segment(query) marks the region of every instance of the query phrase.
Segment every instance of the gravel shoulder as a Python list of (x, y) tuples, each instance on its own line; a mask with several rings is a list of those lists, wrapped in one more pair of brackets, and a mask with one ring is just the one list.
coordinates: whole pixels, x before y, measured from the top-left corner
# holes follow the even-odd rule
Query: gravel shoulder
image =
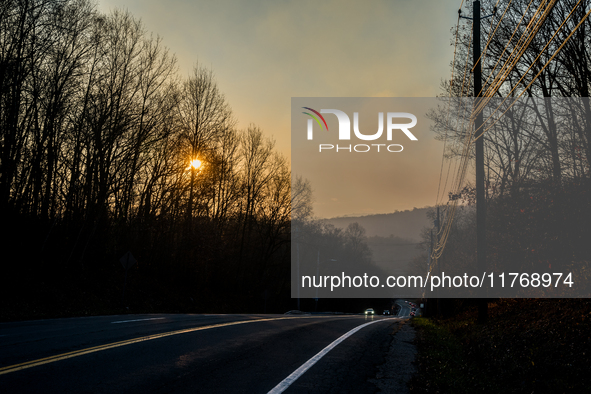
[(414, 342), (415, 338), (415, 330), (407, 319), (398, 324), (398, 329), (390, 345), (386, 358), (386, 362), (378, 367), (378, 371), (375, 379), (369, 379), (378, 389), (380, 393), (391, 393), (404, 394), (409, 393), (408, 382), (416, 372), (414, 364), (417, 352)]

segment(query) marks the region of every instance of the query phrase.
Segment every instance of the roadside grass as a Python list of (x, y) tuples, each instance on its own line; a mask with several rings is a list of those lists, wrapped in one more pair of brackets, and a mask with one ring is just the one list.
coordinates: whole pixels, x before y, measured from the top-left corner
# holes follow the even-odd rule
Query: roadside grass
[(477, 309), (469, 309), (452, 318), (440, 319), (416, 318), (412, 323), (417, 331), (417, 373), (410, 383), (411, 393), (576, 393), (591, 392), (591, 367), (589, 362), (591, 354), (591, 302), (587, 300), (562, 299), (558, 300), (521, 299), (497, 300), (489, 304), (489, 321), (484, 325), (476, 324)]
[[(418, 373), (410, 382), (411, 393), (449, 393), (466, 394), (474, 392), (475, 384), (467, 380), (467, 376), (472, 381), (476, 372), (460, 339), (452, 333), (451, 328), (439, 324), (431, 319), (419, 317), (411, 321), (417, 332), (417, 344), (418, 356), (416, 361)], [(485, 375), (478, 377), (483, 380), (488, 380)]]

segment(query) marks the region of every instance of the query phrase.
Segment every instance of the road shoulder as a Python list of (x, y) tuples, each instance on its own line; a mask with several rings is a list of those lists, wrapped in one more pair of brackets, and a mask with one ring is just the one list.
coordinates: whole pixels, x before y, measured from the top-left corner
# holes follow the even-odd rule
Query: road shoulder
[(386, 362), (378, 367), (378, 371), (375, 379), (369, 379), (378, 389), (380, 393), (395, 393), (402, 394), (409, 393), (408, 382), (416, 372), (414, 362), (417, 352), (416, 346), (414, 345), (415, 335), (415, 331), (411, 324), (406, 320), (397, 325), (398, 329), (390, 345), (386, 358)]

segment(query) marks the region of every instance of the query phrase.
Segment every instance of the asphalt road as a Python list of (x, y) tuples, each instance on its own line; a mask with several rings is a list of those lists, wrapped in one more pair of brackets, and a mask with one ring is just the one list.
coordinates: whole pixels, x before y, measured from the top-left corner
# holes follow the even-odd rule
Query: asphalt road
[(368, 380), (375, 377), (378, 365), (383, 364), (399, 318), (369, 317), (356, 315), (328, 316), (238, 315), (126, 315), (5, 323), (0, 324), (0, 393), (258, 393), (267, 393), (313, 357), (344, 334), (363, 324), (374, 321), (343, 340), (287, 387), (285, 393), (374, 393), (378, 389)]

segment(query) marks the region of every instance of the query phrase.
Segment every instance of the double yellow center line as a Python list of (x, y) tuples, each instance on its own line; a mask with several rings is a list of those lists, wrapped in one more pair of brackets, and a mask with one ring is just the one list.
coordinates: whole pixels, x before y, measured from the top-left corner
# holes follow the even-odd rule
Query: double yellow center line
[(46, 364), (70, 358), (123, 346), (132, 344), (161, 338), (181, 334), (223, 327), (258, 322), (272, 321), (299, 318), (303, 317), (280, 317), (278, 318), (273, 318), (246, 320), (197, 327), (150, 335), (131, 339), (97, 346), (70, 352), (13, 365), (0, 368), (0, 375), (6, 374), (29, 368)]

